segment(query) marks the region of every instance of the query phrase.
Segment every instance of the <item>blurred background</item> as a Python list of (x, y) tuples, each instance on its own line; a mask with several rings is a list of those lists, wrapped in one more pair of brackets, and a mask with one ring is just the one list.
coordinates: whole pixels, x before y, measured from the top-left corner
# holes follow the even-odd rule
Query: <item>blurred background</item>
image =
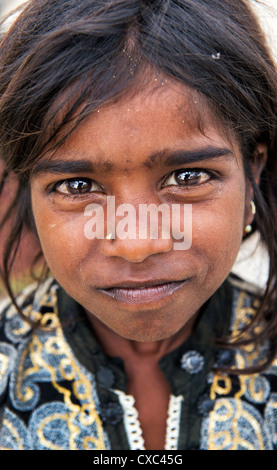
[[(255, 10), (264, 30), (268, 38), (268, 42), (273, 52), (273, 56), (277, 63), (277, 0), (262, 0), (258, 1), (254, 0), (249, 0)], [(13, 280), (13, 288), (17, 291), (21, 289), (25, 282), (25, 268), (29, 263), (30, 258), (37, 250), (35, 239), (27, 234), (24, 235), (21, 245), (20, 255), (15, 267), (15, 274)], [(0, 18), (2, 19), (17, 7), (25, 3), (23, 0), (0, 0)], [(15, 183), (11, 182), (5, 190), (0, 202), (0, 218), (8, 204), (11, 195), (15, 189)], [(12, 21), (16, 18), (16, 14), (7, 19), (6, 19), (2, 25), (2, 31), (8, 29)], [(4, 244), (5, 234), (1, 230), (0, 237), (0, 258), (2, 253)], [(4, 295), (4, 290), (0, 280), (0, 300)], [(1, 162), (0, 160), (0, 176), (1, 174)]]
[(5, 16), (7, 14), (19, 5), (25, 3), (21, 0), (0, 0), (0, 13), (1, 17)]

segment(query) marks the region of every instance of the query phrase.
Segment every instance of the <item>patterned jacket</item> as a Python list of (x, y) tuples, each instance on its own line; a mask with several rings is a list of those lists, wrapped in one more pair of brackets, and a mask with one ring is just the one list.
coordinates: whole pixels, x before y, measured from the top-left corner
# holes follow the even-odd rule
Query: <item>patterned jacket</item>
[[(127, 378), (121, 358), (106, 356), (97, 341), (81, 307), (67, 295), (55, 280), (51, 278), (38, 288), (32, 286), (25, 289), (18, 299), (26, 316), (39, 325), (36, 329), (19, 316), (13, 305), (7, 300), (1, 303), (0, 311), (0, 449), (52, 450), (96, 449), (133, 450), (144, 449), (143, 437), (133, 397), (127, 394)], [(266, 352), (266, 345), (234, 350), (219, 349), (215, 341), (229, 333), (235, 336), (246, 323), (250, 321), (260, 299), (226, 281), (210, 300), (200, 316), (190, 338), (160, 361), (160, 367), (166, 376), (172, 390), (168, 412), (166, 449), (238, 450), (242, 449), (269, 450), (277, 448), (277, 361), (265, 373), (237, 376), (215, 371), (215, 366), (242, 367), (254, 365), (262, 361)]]

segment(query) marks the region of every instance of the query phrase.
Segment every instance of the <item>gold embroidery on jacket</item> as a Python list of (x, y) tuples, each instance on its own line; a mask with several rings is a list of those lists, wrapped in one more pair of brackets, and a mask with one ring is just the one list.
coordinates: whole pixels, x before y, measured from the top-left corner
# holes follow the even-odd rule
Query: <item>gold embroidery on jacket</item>
[[(269, 438), (270, 434), (267, 420), (259, 413), (254, 405), (264, 403), (270, 395), (270, 386), (266, 377), (260, 374), (240, 375), (234, 379), (227, 374), (214, 373), (210, 389), (210, 397), (215, 404), (213, 409), (203, 423), (202, 428), (202, 448), (210, 450), (235, 450), (239, 449), (256, 450), (272, 449), (272, 443)], [(238, 295), (237, 305), (232, 327), (232, 337), (236, 338), (240, 334), (241, 328), (247, 325), (256, 313), (257, 300), (250, 304), (248, 294), (243, 292)], [(263, 361), (263, 347), (250, 345), (240, 348), (236, 353), (234, 367), (242, 369)]]
[[(96, 393), (94, 387), (93, 377), (77, 362), (63, 334), (63, 330), (58, 317), (57, 306), (56, 289), (54, 288), (41, 301), (41, 305), (49, 307), (49, 312), (43, 314), (29, 310), (30, 316), (40, 322), (40, 328), (33, 331), (21, 348), (14, 385), (14, 394), (12, 398), (16, 408), (23, 410), (35, 410), (31, 419), (31, 424), (36, 430), (35, 435), (39, 442), (39, 448), (57, 450), (66, 448), (73, 450), (78, 448), (102, 450), (106, 448), (106, 442), (102, 424), (95, 402)], [(38, 402), (40, 382), (49, 382), (62, 398), (54, 403), (43, 403), (39, 408), (40, 412), (35, 411)], [(16, 339), (32, 330), (26, 322), (22, 322), (11, 330), (10, 336), (16, 343)], [(21, 448), (22, 444), (12, 421), (16, 422), (16, 416), (6, 415), (5, 420), (5, 428), (18, 440), (18, 448)], [(56, 444), (54, 437), (54, 431), (60, 429), (64, 432), (63, 445)], [(16, 312), (11, 311), (8, 316), (12, 319)]]

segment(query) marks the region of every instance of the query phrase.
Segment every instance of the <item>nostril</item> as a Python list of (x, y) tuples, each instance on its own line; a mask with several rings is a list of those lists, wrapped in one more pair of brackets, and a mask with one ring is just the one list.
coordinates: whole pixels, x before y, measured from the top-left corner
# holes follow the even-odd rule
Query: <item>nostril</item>
[(116, 239), (114, 240), (105, 238), (102, 244), (102, 253), (106, 256), (111, 256), (120, 257), (125, 259), (131, 262), (138, 263), (144, 261), (148, 257), (156, 254), (169, 252), (173, 247), (173, 242), (171, 238), (167, 239), (150, 239), (144, 240), (124, 239), (126, 240)]

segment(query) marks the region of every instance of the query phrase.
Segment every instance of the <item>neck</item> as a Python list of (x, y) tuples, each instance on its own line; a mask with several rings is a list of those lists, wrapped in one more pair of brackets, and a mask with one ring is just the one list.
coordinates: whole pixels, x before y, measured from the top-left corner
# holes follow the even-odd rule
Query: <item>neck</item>
[(190, 336), (194, 322), (195, 317), (190, 320), (185, 326), (174, 335), (169, 338), (151, 342), (143, 342), (131, 340), (120, 336), (109, 328), (97, 318), (90, 313), (86, 312), (95, 334), (104, 351), (107, 355), (119, 357), (123, 360), (128, 359), (128, 361), (132, 358), (149, 358), (158, 361), (164, 356), (179, 346)]

